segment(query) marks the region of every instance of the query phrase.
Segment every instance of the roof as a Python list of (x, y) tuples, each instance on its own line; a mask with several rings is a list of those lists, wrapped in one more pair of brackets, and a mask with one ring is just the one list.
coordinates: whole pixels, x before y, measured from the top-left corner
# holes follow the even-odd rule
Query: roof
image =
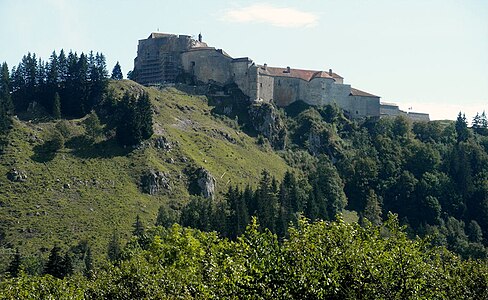
[(379, 98), (380, 97), (375, 95), (356, 89), (351, 87), (350, 96), (354, 96), (371, 97), (375, 97)]
[(152, 32), (148, 38), (148, 39), (153, 38), (157, 38), (166, 37), (175, 36), (177, 35), (164, 33)]
[(329, 72), (312, 70), (294, 69), (290, 68), (288, 73), (288, 68), (268, 67), (260, 66), (259, 71), (260, 74), (278, 77), (283, 77), (298, 78), (307, 81), (309, 81), (315, 78), (323, 78), (342, 79), (342, 77), (335, 73), (329, 74)]
[(232, 57), (227, 53), (221, 49), (217, 49), (214, 47), (195, 47), (184, 51), (187, 52), (204, 51), (212, 51), (217, 52), (227, 57), (232, 59)]

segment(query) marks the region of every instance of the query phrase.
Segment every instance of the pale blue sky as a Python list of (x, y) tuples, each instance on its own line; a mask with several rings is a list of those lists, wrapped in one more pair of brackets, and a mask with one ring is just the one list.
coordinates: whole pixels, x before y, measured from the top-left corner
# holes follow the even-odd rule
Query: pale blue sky
[(23, 55), (31, 50), (47, 60), (52, 50), (71, 49), (79, 52), (92, 50), (104, 52), (110, 70), (118, 59), (125, 75), (132, 68), (138, 40), (145, 38), (153, 31), (195, 35), (202, 31), (204, 39), (209, 45), (222, 48), (234, 57), (247, 56), (259, 64), (323, 70), (331, 68), (345, 78), (345, 82), (365, 91), (379, 95), (386, 102), (396, 102), (404, 109), (429, 112), (434, 119), (445, 118), (454, 119), (460, 109), (471, 119), (476, 111), (488, 110), (488, 0), (482, 0), (370, 0), (315, 0), (223, 1), (101, 0), (0, 0), (0, 61), (7, 61), (10, 67), (18, 63)]

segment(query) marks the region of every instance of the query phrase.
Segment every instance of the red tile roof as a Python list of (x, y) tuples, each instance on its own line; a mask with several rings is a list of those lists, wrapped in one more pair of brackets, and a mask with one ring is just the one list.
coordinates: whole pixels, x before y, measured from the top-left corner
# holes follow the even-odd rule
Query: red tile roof
[(350, 94), (351, 96), (355, 96), (372, 97), (378, 97), (378, 98), (380, 97), (375, 95), (356, 89), (351, 87), (351, 91)]
[(297, 78), (302, 79), (306, 81), (309, 81), (315, 78), (323, 78), (342, 79), (342, 77), (335, 73), (329, 74), (329, 72), (323, 71), (308, 70), (298, 69), (294, 69), (290, 68), (289, 73), (287, 68), (269, 67), (260, 66), (259, 69), (260, 74), (279, 77), (286, 77)]

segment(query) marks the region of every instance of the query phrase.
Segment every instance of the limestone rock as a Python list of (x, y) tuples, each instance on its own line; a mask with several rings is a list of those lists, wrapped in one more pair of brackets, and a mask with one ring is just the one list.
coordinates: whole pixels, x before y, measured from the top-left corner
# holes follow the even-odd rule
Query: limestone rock
[(25, 172), (23, 171), (18, 170), (15, 168), (13, 168), (7, 173), (7, 177), (10, 181), (15, 182), (24, 182), (27, 180), (27, 176)]
[(199, 194), (204, 197), (213, 199), (215, 195), (216, 180), (215, 179), (208, 170), (205, 169), (201, 167), (196, 170), (196, 182), (199, 189)]
[(256, 131), (257, 131), (267, 138), (275, 149), (281, 150), (285, 148), (286, 134), (286, 129), (283, 121), (276, 108), (273, 104), (269, 103), (256, 103), (251, 105), (248, 112), (251, 120), (251, 123)]
[(143, 192), (152, 195), (158, 194), (164, 190), (171, 190), (169, 176), (163, 172), (151, 170), (141, 178), (141, 187)]
[(165, 137), (163, 136), (157, 137), (159, 138), (154, 139), (153, 143), (155, 148), (164, 150), (170, 152), (173, 147), (172, 143)]

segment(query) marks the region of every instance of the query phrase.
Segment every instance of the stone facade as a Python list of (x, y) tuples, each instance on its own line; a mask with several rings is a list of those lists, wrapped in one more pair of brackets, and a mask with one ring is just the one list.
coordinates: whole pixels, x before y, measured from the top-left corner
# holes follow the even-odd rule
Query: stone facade
[[(270, 67), (266, 65), (257, 65), (249, 58), (233, 58), (223, 50), (210, 47), (202, 41), (201, 34), (197, 41), (186, 35), (180, 35), (157, 33), (152, 33), (148, 38), (139, 41), (137, 57), (134, 62), (134, 77), (137, 82), (147, 85), (175, 82), (178, 76), (184, 74), (190, 75), (199, 83), (225, 86), (232, 83), (236, 84), (251, 101), (258, 101), (273, 102), (280, 106), (286, 106), (296, 101), (303, 101), (308, 104), (320, 106), (334, 103), (341, 107), (353, 118), (360, 118), (369, 116), (378, 117), (389, 112), (397, 113), (393, 110), (382, 109), (380, 103), (380, 97), (355, 89), (349, 85), (343, 83), (343, 77), (331, 71), (320, 71)], [(414, 116), (419, 119), (425, 116)]]

